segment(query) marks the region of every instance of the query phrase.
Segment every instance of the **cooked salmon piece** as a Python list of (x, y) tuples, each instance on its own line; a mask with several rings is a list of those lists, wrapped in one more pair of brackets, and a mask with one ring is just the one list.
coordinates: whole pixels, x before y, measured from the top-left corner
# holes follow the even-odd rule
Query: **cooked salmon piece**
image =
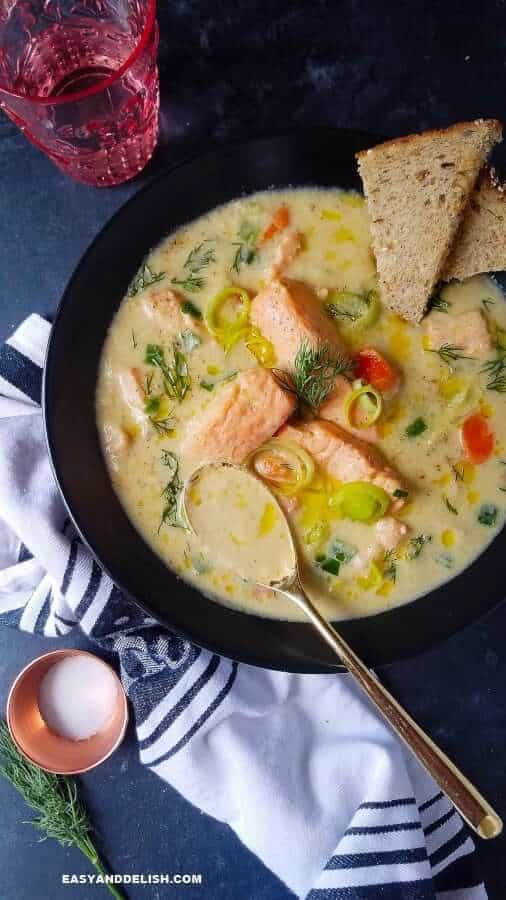
[(186, 328), (190, 328), (195, 331), (202, 332), (202, 323), (189, 314), (182, 311), (182, 307), (185, 301), (181, 295), (170, 289), (165, 288), (152, 291), (141, 298), (141, 306), (147, 317), (163, 330), (174, 334)]
[(342, 376), (337, 376), (334, 387), (318, 411), (321, 418), (339, 425), (360, 439), (370, 442), (375, 442), (378, 438), (378, 429), (376, 425), (363, 428), (359, 428), (351, 426), (347, 419), (344, 408), (346, 400), (353, 389), (349, 381)]
[(405, 490), (405, 485), (400, 475), (390, 467), (380, 451), (375, 447), (356, 437), (335, 424), (321, 419), (292, 426), (288, 425), (281, 429), (279, 436), (296, 442), (307, 450), (321, 468), (337, 480), (343, 482), (366, 481), (383, 488), (392, 498), (391, 511), (399, 509), (405, 502), (404, 497), (393, 497), (395, 490)]
[(103, 449), (113, 471), (118, 472), (120, 468), (120, 464), (129, 446), (130, 441), (123, 428), (115, 424), (109, 423), (104, 425), (103, 430)]
[(282, 389), (273, 374), (267, 369), (258, 367), (244, 371), (232, 382), (222, 387), (203, 412), (201, 416), (193, 421), (182, 443), (181, 452), (182, 458), (191, 460), (194, 465), (224, 460), (241, 464), (250, 453), (271, 437), (283, 424), (294, 410), (296, 403), (294, 396)]
[(142, 379), (142, 374), (138, 368), (132, 368), (118, 372), (117, 379), (121, 398), (128, 409), (129, 415), (144, 433), (147, 427), (147, 416), (145, 412), (145, 396)]
[(305, 284), (295, 281), (282, 282), (275, 279), (256, 295), (251, 304), (250, 319), (265, 338), (271, 342), (275, 350), (277, 367), (291, 371), (298, 349), (305, 342), (315, 345), (322, 343), (327, 344), (330, 348), (341, 353), (345, 353), (345, 349), (333, 322), (325, 313), (318, 298)]
[(482, 359), (487, 357), (493, 350), (493, 343), (485, 317), (479, 309), (461, 313), (455, 316), (435, 310), (427, 316), (426, 323), (431, 349), (439, 350), (443, 345), (450, 345), (461, 350), (465, 355)]
[(371, 531), (371, 540), (363, 550), (352, 559), (350, 566), (355, 572), (367, 570), (372, 562), (385, 554), (394, 552), (405, 539), (411, 530), (407, 524), (396, 519), (392, 516), (386, 516), (376, 522)]
[(266, 272), (266, 277), (269, 281), (277, 278), (283, 274), (286, 269), (293, 261), (302, 249), (303, 241), (300, 232), (294, 229), (289, 229), (283, 233), (275, 250), (272, 262)]

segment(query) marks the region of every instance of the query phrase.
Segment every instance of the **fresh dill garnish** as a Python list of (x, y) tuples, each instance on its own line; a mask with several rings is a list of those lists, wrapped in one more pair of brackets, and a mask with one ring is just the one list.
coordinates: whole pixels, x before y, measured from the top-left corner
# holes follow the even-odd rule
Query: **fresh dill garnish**
[(135, 295), (149, 286), (162, 280), (165, 276), (165, 272), (154, 273), (147, 263), (143, 263), (134, 277), (128, 288), (128, 297), (136, 296)]
[(438, 349), (429, 349), (428, 352), (438, 354), (441, 360), (447, 365), (451, 365), (451, 362), (464, 359), (471, 359), (471, 357), (467, 356), (462, 353), (463, 348), (459, 346), (448, 344), (444, 344)]
[(246, 221), (244, 221), (239, 228), (238, 235), (239, 240), (232, 243), (236, 249), (233, 260), (230, 268), (238, 274), (242, 264), (250, 265), (256, 258), (258, 251), (256, 243), (259, 233), (259, 228)]
[(211, 263), (216, 261), (215, 251), (213, 247), (207, 247), (204, 245), (213, 243), (210, 239), (206, 239), (190, 251), (183, 267), (193, 272), (198, 272), (209, 265)]
[(449, 498), (445, 495), (443, 495), (443, 501), (445, 504), (447, 508), (452, 514), (457, 515), (459, 514), (458, 511), (454, 505), (450, 502)]
[(393, 551), (387, 551), (384, 556), (382, 564), (382, 573), (384, 578), (394, 583), (396, 582), (397, 574), (397, 565), (395, 556)]
[(165, 451), (162, 457), (162, 463), (169, 468), (169, 475), (167, 483), (162, 491), (162, 496), (165, 501), (158, 530), (158, 533), (164, 524), (178, 528), (186, 528), (180, 509), (180, 497), (183, 485), (179, 477), (179, 464), (177, 456), (170, 451)]
[(105, 880), (106, 872), (91, 838), (92, 826), (86, 810), (79, 796), (76, 779), (65, 776), (55, 775), (44, 771), (24, 757), (18, 750), (12, 740), (5, 722), (0, 719), (0, 772), (22, 796), (25, 801), (37, 814), (36, 818), (30, 820), (25, 824), (32, 824), (42, 835), (41, 840), (51, 838), (57, 841), (64, 847), (74, 846), (84, 854), (100, 875), (104, 877), (104, 883), (116, 900), (124, 900), (124, 895), (112, 884)]
[(305, 341), (300, 345), (295, 358), (293, 375), (289, 376), (283, 372), (274, 371), (282, 385), (296, 393), (300, 400), (307, 404), (313, 410), (318, 409), (325, 400), (333, 388), (338, 375), (349, 376), (353, 369), (352, 361), (338, 352), (332, 350), (327, 344), (312, 345)]
[(163, 377), (165, 390), (168, 396), (182, 402), (191, 386), (191, 378), (186, 357), (182, 352), (177, 341), (173, 341), (172, 346), (172, 362), (167, 363), (164, 350), (160, 345), (154, 344), (150, 344), (146, 345), (145, 362), (147, 364), (159, 368)]
[(488, 311), (491, 306), (495, 305), (495, 300), (491, 298), (487, 297), (482, 300), (482, 303), (487, 311)]
[(425, 545), (426, 544), (432, 541), (432, 536), (427, 534), (422, 533), (409, 540), (408, 548), (406, 555), (407, 559), (412, 560), (419, 557)]
[(196, 292), (202, 289), (205, 284), (205, 278), (199, 274), (203, 269), (216, 260), (215, 249), (211, 246), (206, 248), (206, 245), (212, 243), (209, 239), (206, 239), (190, 251), (183, 265), (183, 270), (186, 270), (180, 278), (172, 277), (171, 283), (179, 286), (189, 292)]
[(506, 354), (500, 354), (497, 358), (486, 362), (482, 367), (481, 371), (488, 376), (488, 380), (486, 386), (487, 389), (502, 393), (506, 392)]
[(196, 292), (201, 290), (205, 284), (205, 279), (201, 276), (190, 273), (188, 276), (182, 279), (178, 279), (174, 277), (171, 279), (171, 283), (180, 287), (189, 292)]
[(151, 388), (154, 376), (154, 373), (150, 373), (146, 375), (145, 380), (145, 394), (148, 395), (151, 393)]
[(179, 465), (177, 457), (175, 453), (171, 451), (166, 449), (162, 449), (161, 460), (163, 465), (169, 468), (169, 473), (172, 477), (177, 474)]
[(132, 329), (131, 333), (131, 337), (133, 348), (135, 349), (137, 348), (138, 344), (134, 330)]
[(464, 467), (462, 463), (457, 463), (451, 467), (454, 474), (456, 481), (464, 481)]
[(209, 381), (201, 378), (199, 383), (201, 388), (211, 393), (217, 385), (227, 382), (235, 378), (238, 373), (235, 371), (228, 374), (218, 378), (213, 381)]
[(430, 310), (437, 310), (444, 313), (448, 313), (451, 305), (446, 299), (444, 299), (441, 293), (435, 293), (429, 305)]
[(496, 523), (499, 510), (495, 504), (489, 503), (485, 503), (480, 508), (478, 515), (478, 521), (479, 523), (488, 527), (493, 527)]
[(175, 421), (172, 417), (168, 417), (164, 419), (151, 419), (151, 422), (156, 432), (160, 435), (165, 436), (169, 436), (173, 434)]
[(443, 552), (436, 557), (436, 562), (442, 566), (448, 569), (453, 568), (454, 564), (454, 558), (451, 553)]
[(202, 313), (196, 305), (190, 301), (185, 301), (181, 307), (181, 312), (190, 316), (197, 320), (202, 319)]

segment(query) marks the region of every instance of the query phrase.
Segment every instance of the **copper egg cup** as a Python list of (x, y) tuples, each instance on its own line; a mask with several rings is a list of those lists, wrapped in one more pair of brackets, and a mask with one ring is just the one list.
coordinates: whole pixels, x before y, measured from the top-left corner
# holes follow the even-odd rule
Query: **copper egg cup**
[[(6, 711), (7, 724), (13, 741), (24, 756), (44, 770), (56, 774), (74, 775), (86, 772), (105, 761), (117, 748), (123, 740), (128, 722), (128, 707), (125, 692), (117, 675), (110, 666), (94, 654), (74, 649), (64, 649), (47, 653), (33, 660), (19, 673), (9, 692)], [(47, 671), (57, 662), (70, 656), (88, 655), (112, 672), (118, 688), (114, 709), (108, 721), (97, 733), (84, 740), (72, 740), (52, 732), (43, 719), (39, 710), (38, 695), (40, 684)]]

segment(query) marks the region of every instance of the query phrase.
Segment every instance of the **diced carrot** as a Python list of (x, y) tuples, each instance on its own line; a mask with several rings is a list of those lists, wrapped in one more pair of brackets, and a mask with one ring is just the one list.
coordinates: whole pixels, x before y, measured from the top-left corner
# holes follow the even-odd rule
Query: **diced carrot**
[(491, 455), (493, 451), (495, 442), (494, 435), (490, 428), (488, 419), (481, 413), (475, 413), (467, 418), (464, 422), (461, 429), (461, 437), (463, 446), (471, 462), (475, 464), (480, 464), (485, 462)]
[(289, 210), (287, 206), (283, 205), (276, 210), (271, 221), (264, 231), (261, 237), (261, 243), (269, 241), (288, 226), (290, 219)]
[(381, 392), (389, 391), (398, 386), (399, 380), (399, 376), (397, 372), (389, 362), (374, 348), (367, 347), (361, 349), (355, 357), (355, 369), (356, 377), (362, 379)]

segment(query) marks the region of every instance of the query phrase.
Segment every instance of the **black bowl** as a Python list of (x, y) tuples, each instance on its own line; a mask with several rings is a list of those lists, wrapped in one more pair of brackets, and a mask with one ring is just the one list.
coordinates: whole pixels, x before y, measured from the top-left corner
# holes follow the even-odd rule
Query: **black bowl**
[[(95, 421), (94, 396), (100, 354), (107, 330), (131, 279), (147, 252), (168, 233), (215, 207), (241, 195), (273, 187), (306, 186), (360, 188), (353, 154), (377, 142), (371, 134), (348, 130), (310, 129), (275, 138), (254, 140), (239, 146), (222, 148), (168, 171), (139, 192), (111, 219), (84, 255), (64, 294), (50, 337), (44, 379), (44, 411), (47, 440), (56, 478), (74, 524), (96, 558), (122, 591), (163, 625), (220, 654), (265, 667), (304, 672), (336, 671), (338, 667), (329, 651), (308, 624), (275, 621), (241, 613), (217, 604), (177, 577), (159, 559), (132, 526), (114, 492), (102, 457)], [(342, 634), (370, 665), (379, 666), (423, 651), (477, 619), (502, 599), (506, 573), (506, 556), (503, 539), (496, 539), (472, 566), (443, 587), (406, 606), (391, 611), (340, 624)]]

